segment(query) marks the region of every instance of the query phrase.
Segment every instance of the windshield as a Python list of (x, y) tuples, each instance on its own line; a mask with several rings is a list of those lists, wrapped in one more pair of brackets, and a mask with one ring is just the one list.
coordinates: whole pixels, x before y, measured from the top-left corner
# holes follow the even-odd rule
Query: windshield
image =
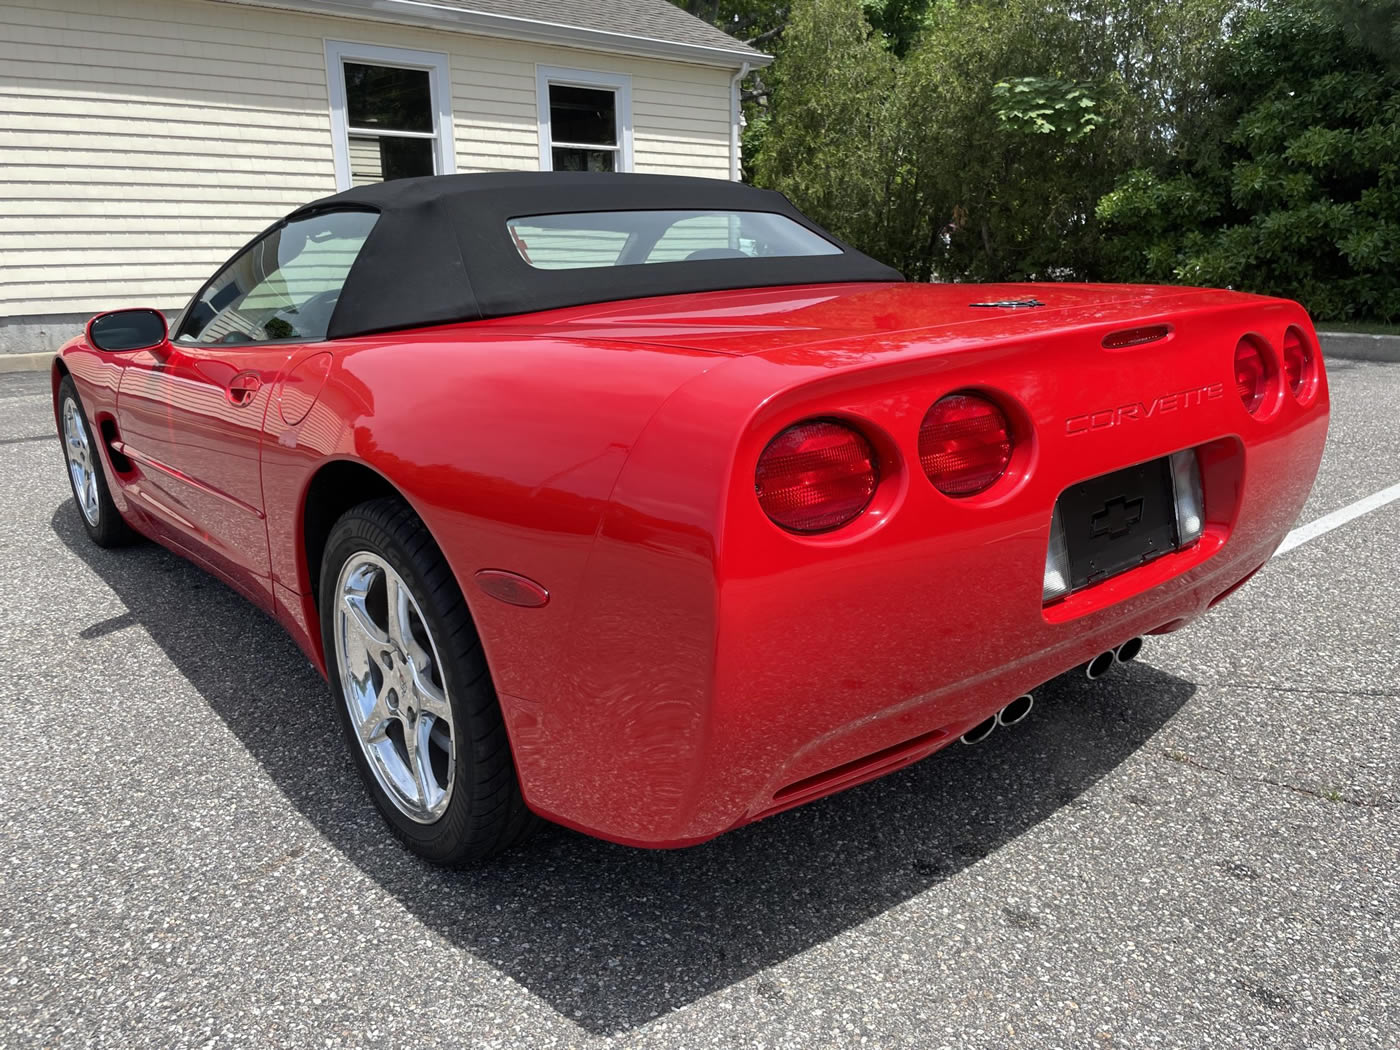
[(639, 210), (562, 213), (513, 218), (506, 222), (517, 251), (525, 262), (538, 269), (583, 269), (642, 264), (758, 258), (842, 255), (841, 248), (786, 216), (768, 212), (716, 210)]

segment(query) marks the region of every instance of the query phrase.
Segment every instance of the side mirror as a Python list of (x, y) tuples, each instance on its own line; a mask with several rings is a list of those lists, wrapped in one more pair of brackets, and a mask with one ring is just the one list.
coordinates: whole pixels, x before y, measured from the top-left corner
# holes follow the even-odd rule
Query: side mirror
[(110, 352), (128, 352), (155, 348), (164, 344), (168, 337), (168, 328), (164, 316), (157, 310), (146, 308), (137, 308), (114, 311), (98, 315), (88, 322), (86, 332), (88, 342), (95, 348)]

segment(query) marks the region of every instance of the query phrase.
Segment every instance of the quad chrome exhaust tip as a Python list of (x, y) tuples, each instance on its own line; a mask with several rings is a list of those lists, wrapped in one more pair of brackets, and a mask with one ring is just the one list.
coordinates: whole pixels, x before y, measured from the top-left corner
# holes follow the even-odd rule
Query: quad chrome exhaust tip
[[(982, 742), (999, 726), (1013, 726), (1024, 720), (1031, 712), (1034, 706), (1034, 696), (1029, 692), (1017, 697), (995, 713), (964, 732), (959, 739), (963, 744), (970, 745)], [(1140, 654), (1145, 640), (1140, 636), (1134, 636), (1114, 648), (1098, 654), (1084, 666), (1085, 676), (1091, 681), (1102, 678), (1118, 664), (1131, 662)]]
[(1118, 646), (1114, 651), (1114, 657), (1117, 663), (1127, 663), (1135, 659), (1142, 650), (1144, 639), (1140, 636), (1135, 636)]
[(998, 717), (994, 714), (975, 725), (964, 733), (960, 738), (961, 743), (968, 745), (979, 743), (987, 738), (996, 728), (998, 724)]
[(961, 743), (969, 745), (978, 743), (984, 740), (999, 726), (1012, 726), (1024, 720), (1030, 713), (1034, 705), (1034, 697), (1028, 693), (1016, 698), (994, 714), (973, 726), (960, 737)]
[(997, 723), (1002, 726), (1012, 726), (1025, 719), (1033, 709), (1034, 699), (1032, 695), (1028, 693), (1018, 697), (1000, 710), (996, 716)]
[(1134, 636), (1113, 649), (1104, 652), (1093, 658), (1084, 668), (1086, 676), (1091, 681), (1099, 679), (1109, 672), (1117, 664), (1132, 662), (1142, 650), (1144, 639), (1140, 636)]
[(1115, 651), (1111, 650), (1100, 653), (1085, 665), (1085, 674), (1088, 680), (1093, 681), (1102, 677), (1112, 669), (1116, 662)]

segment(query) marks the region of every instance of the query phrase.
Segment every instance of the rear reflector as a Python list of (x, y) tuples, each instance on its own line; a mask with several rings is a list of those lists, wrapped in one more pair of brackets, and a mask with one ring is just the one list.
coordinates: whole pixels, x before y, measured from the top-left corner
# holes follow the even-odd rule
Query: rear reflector
[(1012, 450), (1010, 426), (1004, 413), (991, 401), (974, 394), (956, 393), (942, 398), (930, 408), (922, 424), (919, 437), (919, 457), (925, 473), (940, 492), (953, 497), (967, 497), (984, 491), (1001, 477), (1010, 462)]
[(862, 434), (842, 422), (818, 419), (805, 421), (786, 428), (773, 439), (761, 455), (756, 469), (755, 486), (759, 503), (769, 518), (784, 529), (801, 533), (825, 532), (843, 526), (858, 517), (870, 503), (879, 480), (873, 448)]
[(1170, 332), (1170, 326), (1163, 324), (1122, 330), (1111, 333), (1103, 338), (1102, 346), (1107, 349), (1122, 349), (1149, 343), (1165, 338)]
[(1264, 405), (1272, 383), (1271, 365), (1265, 351), (1253, 338), (1246, 336), (1237, 345), (1234, 361), (1234, 375), (1238, 394), (1246, 409), (1252, 414), (1259, 412)]

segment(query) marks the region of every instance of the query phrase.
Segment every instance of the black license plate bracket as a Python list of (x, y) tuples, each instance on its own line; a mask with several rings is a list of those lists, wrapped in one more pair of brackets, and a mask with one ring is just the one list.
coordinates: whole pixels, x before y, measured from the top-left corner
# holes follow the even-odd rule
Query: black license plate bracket
[(1169, 458), (1162, 458), (1078, 483), (1063, 492), (1058, 502), (1069, 558), (1071, 590), (1077, 590), (1138, 566), (1178, 549), (1175, 497)]

